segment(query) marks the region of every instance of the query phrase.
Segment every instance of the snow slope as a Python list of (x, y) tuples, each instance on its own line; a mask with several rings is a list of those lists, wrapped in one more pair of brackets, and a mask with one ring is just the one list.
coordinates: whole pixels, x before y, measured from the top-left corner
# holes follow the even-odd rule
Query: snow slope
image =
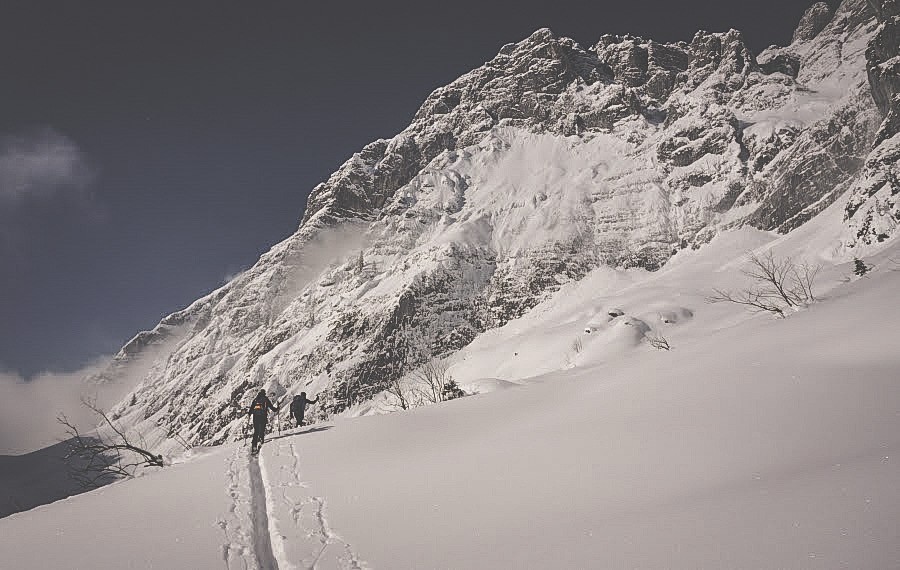
[[(531, 313), (483, 336), (459, 353), (452, 369), (462, 385), (517, 386), (406, 412), (344, 419), (271, 437), (258, 460), (249, 460), (241, 444), (229, 444), (158, 472), (0, 520), (0, 555), (18, 568), (70, 567), (262, 568), (576, 568), (884, 568), (900, 566), (900, 400), (897, 293), (900, 283), (900, 244), (887, 245), (866, 261), (876, 266), (869, 277), (844, 282), (852, 266), (839, 257), (827, 262), (819, 280), (821, 301), (782, 320), (748, 313), (736, 306), (703, 303), (710, 286), (739, 286), (744, 253), (751, 249), (824, 261), (833, 256), (840, 228), (830, 223), (844, 205), (839, 203), (799, 231), (783, 236), (748, 229), (726, 233), (698, 252), (682, 252), (661, 272), (599, 270), (536, 307)], [(639, 337), (660, 331), (673, 343), (671, 352), (653, 350)], [(583, 348), (565, 358), (574, 337), (581, 335)], [(609, 307), (622, 308), (623, 316), (604, 320)]]

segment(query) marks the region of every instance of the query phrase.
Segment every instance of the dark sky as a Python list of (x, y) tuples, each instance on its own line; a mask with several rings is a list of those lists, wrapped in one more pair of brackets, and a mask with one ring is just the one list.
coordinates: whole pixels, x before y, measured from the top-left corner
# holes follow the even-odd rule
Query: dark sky
[(542, 1), (366, 2), (138, 2), (6, 0), (0, 8), (0, 354), (0, 369), (30, 376), (40, 371), (76, 369), (98, 355), (114, 353), (132, 335), (222, 284), (226, 276), (252, 264), (262, 252), (296, 230), (308, 192), (367, 142), (401, 131), (429, 92), (493, 57), (499, 47), (546, 26), (589, 47), (604, 33), (630, 33), (660, 40), (689, 40), (696, 30), (742, 29), (755, 52), (772, 43), (786, 44), (809, 1), (775, 0)]

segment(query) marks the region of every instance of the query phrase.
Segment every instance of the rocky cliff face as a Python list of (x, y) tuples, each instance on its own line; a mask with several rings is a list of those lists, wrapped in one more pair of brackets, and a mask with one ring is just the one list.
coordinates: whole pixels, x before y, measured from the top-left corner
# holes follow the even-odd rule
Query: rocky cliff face
[(833, 15), (831, 10), (825, 2), (817, 2), (807, 9), (801, 19), (792, 37), (792, 44), (809, 41), (815, 38), (828, 24), (831, 20)]
[(879, 26), (866, 51), (866, 67), (873, 97), (880, 111), (885, 117), (876, 135), (872, 151), (866, 159), (864, 170), (853, 188), (845, 210), (845, 219), (849, 228), (844, 240), (849, 246), (870, 245), (882, 242), (895, 235), (900, 224), (900, 146), (900, 4), (893, 0), (871, 0), (870, 5), (878, 15)]
[(139, 415), (194, 443), (220, 443), (240, 430), (240, 404), (247, 389), (266, 384), (291, 394), (302, 390), (323, 395), (322, 414), (338, 412), (383, 390), (388, 382), (431, 357), (452, 353), (486, 330), (519, 317), (564, 284), (602, 264), (657, 269), (679, 248), (700, 247), (722, 229), (748, 224), (785, 233), (808, 220), (853, 186), (870, 152), (881, 117), (872, 96), (866, 64), (866, 46), (880, 28), (865, 0), (845, 0), (834, 14), (818, 3), (805, 14), (790, 46), (769, 48), (757, 57), (747, 47), (741, 32), (698, 32), (690, 42), (665, 44), (634, 36), (604, 36), (590, 49), (543, 28), (519, 43), (505, 45), (491, 61), (430, 94), (403, 133), (367, 145), (312, 191), (299, 229), (226, 286), (132, 340), (105, 375), (113, 378), (158, 347), (143, 383), (115, 412)]

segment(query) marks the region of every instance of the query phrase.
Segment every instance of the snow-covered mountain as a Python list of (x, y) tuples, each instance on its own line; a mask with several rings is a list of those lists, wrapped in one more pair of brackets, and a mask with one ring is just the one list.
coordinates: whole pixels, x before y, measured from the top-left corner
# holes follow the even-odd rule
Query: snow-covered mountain
[(697, 33), (690, 43), (665, 44), (633, 36), (604, 36), (589, 50), (544, 28), (519, 43), (505, 45), (495, 58), (430, 95), (406, 129), (391, 139), (370, 143), (312, 191), (299, 229), (231, 282), (128, 342), (98, 381), (113, 382), (141, 366), (141, 383), (114, 411), (197, 444), (221, 444), (240, 431), (245, 392), (262, 384), (290, 394), (304, 390), (321, 396), (320, 415), (336, 413), (373, 398), (392, 380), (432, 357), (455, 353), (486, 332), (520, 317), (570, 283), (603, 266), (657, 270), (680, 250), (700, 248), (725, 230), (747, 226), (784, 233), (796, 230), (850, 191), (836, 253), (891, 238), (897, 225), (897, 16), (891, 0), (876, 9), (865, 0), (844, 0), (834, 13), (822, 2), (806, 12), (790, 45), (752, 54), (739, 31)]

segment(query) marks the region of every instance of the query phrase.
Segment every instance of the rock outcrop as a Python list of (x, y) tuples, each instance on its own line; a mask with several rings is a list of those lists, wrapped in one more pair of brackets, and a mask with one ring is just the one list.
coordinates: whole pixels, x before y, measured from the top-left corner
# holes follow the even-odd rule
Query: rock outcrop
[[(837, 200), (865, 171), (889, 180), (897, 159), (889, 152), (869, 155), (882, 117), (873, 99), (864, 53), (878, 26), (865, 0), (845, 0), (832, 16), (816, 4), (804, 17), (792, 44), (753, 55), (740, 31), (699, 32), (688, 42), (664, 43), (633, 36), (605, 35), (589, 50), (544, 28), (520, 42), (504, 46), (492, 60), (429, 95), (407, 128), (393, 138), (368, 144), (312, 191), (298, 231), (263, 255), (257, 264), (217, 291), (167, 319), (151, 333), (142, 333), (122, 351), (105, 375), (114, 377), (143, 357), (144, 381), (115, 412), (144, 418), (193, 443), (220, 443), (240, 432), (240, 400), (250, 387), (270, 384), (289, 392), (321, 393), (323, 415), (359, 405), (429, 358), (451, 354), (485, 331), (519, 317), (567, 283), (602, 265), (657, 269), (681, 248), (700, 247), (722, 230), (749, 224), (766, 230), (791, 231)], [(872, 199), (867, 185), (850, 219), (857, 220)], [(880, 138), (893, 141), (896, 119), (882, 124)], [(876, 79), (892, 93), (887, 70)], [(166, 346), (151, 358), (151, 346)]]
[(830, 7), (824, 2), (818, 2), (807, 9), (800, 21), (793, 35), (792, 43), (797, 43), (811, 40), (817, 36), (827, 25), (831, 19), (832, 15)]
[(894, 0), (879, 1), (873, 0), (869, 3), (879, 18), (879, 26), (866, 51), (866, 67), (873, 97), (879, 109), (885, 117), (875, 137), (873, 149), (865, 161), (865, 167), (852, 191), (845, 209), (845, 219), (849, 228), (844, 242), (851, 247), (860, 245), (867, 246), (883, 242), (895, 235), (900, 224), (900, 140), (900, 4)]

